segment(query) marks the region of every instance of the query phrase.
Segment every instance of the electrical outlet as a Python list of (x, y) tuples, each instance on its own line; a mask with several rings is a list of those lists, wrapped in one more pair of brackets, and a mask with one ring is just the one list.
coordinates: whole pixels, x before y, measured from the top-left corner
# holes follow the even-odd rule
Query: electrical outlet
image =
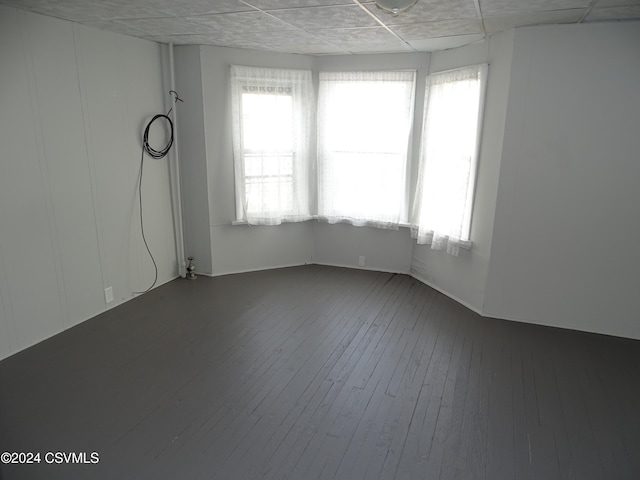
[(105, 301), (107, 304), (112, 302), (114, 300), (113, 291), (112, 287), (106, 287), (104, 291)]
[(365, 256), (359, 256), (358, 263), (358, 265), (362, 267), (365, 266)]

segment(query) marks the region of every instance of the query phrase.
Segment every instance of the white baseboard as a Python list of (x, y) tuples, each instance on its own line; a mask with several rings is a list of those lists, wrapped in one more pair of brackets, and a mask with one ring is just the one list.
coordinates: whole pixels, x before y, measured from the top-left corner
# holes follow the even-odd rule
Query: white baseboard
[(221, 276), (238, 274), (256, 272), (261, 271), (265, 271), (283, 268), (287, 268), (308, 265), (314, 264), (311, 261), (306, 263), (297, 263), (287, 264), (275, 266), (270, 266), (258, 268), (245, 269), (241, 269), (229, 271), (209, 273), (204, 273), (196, 272), (196, 275), (211, 277), (216, 277)]
[(330, 263), (312, 262), (312, 264), (326, 266), (354, 269), (361, 270), (370, 271), (374, 271), (386, 273), (403, 274), (410, 275), (409, 271), (405, 271), (395, 270), (380, 268), (371, 267), (363, 266), (365, 267), (359, 266), (351, 265), (335, 263)]
[(420, 274), (414, 270), (408, 274), (422, 283), (452, 299), (457, 302), (481, 316), (485, 316), (482, 311), (482, 310), (473, 305), (446, 291), (440, 287), (432, 283), (425, 278)]

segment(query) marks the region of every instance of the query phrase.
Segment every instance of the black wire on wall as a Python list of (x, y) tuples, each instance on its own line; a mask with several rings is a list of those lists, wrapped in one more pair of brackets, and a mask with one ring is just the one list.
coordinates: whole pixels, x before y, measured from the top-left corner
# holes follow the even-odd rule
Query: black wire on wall
[[(148, 292), (156, 285), (158, 278), (158, 267), (147, 241), (144, 228), (143, 212), (142, 189), (144, 162), (145, 153), (152, 158), (158, 160), (163, 158), (169, 153), (174, 141), (174, 125), (169, 115), (172, 110), (171, 108), (167, 114), (158, 114), (153, 117), (146, 126), (143, 133), (138, 188), (140, 224), (142, 239), (154, 267), (154, 279), (152, 284), (144, 291), (132, 292), (135, 294), (142, 294)], [(164, 120), (169, 128), (169, 137), (166, 145), (162, 149), (157, 150), (152, 147), (149, 142), (149, 133), (153, 123), (160, 120)], [(181, 100), (176, 92), (172, 90), (169, 93), (175, 96), (174, 104)]]

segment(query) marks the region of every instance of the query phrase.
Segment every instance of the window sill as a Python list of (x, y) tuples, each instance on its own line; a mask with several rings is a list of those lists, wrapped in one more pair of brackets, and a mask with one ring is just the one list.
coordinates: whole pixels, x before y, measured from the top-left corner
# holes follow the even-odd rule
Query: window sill
[[(245, 220), (235, 220), (231, 222), (232, 227), (233, 226), (251, 225)], [(406, 222), (400, 222), (398, 225), (399, 228), (410, 228), (410, 224)], [(321, 218), (317, 217), (319, 216), (314, 216), (310, 219), (305, 221), (309, 221), (326, 222)], [(303, 222), (288, 222), (284, 221), (281, 223), (305, 223)], [(347, 223), (349, 222), (345, 222), (343, 223)], [(372, 227), (375, 228), (377, 227)]]
[[(261, 225), (250, 225), (247, 221), (243, 220), (235, 220), (231, 222), (231, 226), (263, 226)], [(460, 249), (471, 251), (473, 246), (472, 240), (467, 242), (462, 242), (458, 245)], [(324, 219), (314, 216), (310, 219), (304, 222), (313, 221), (327, 223)], [(400, 222), (398, 225), (398, 229), (403, 228), (411, 228), (411, 224), (404, 222)], [(282, 224), (299, 223), (305, 223), (303, 222), (282, 222)], [(379, 228), (374, 226), (373, 226), (370, 228)], [(342, 223), (349, 224), (348, 222), (344, 222)]]

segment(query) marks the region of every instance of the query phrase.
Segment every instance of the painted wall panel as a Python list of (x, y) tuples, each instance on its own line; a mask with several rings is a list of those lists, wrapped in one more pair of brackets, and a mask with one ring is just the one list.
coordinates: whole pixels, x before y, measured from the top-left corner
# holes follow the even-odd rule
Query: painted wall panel
[(11, 355), (14, 351), (12, 344), (12, 340), (10, 337), (8, 318), (5, 312), (4, 305), (3, 306), (4, 301), (0, 298), (0, 352), (6, 352), (6, 355)]
[(640, 23), (620, 23), (524, 28), (516, 31), (513, 68), (490, 268), (487, 285), (485, 313), (503, 318), (636, 338), (640, 338), (639, 257), (636, 251), (640, 240), (640, 190), (637, 183), (640, 176), (638, 121), (640, 98), (638, 94)]
[[(356, 227), (346, 224), (330, 224), (322, 222), (313, 223), (313, 235), (314, 245), (313, 262), (318, 264), (344, 266), (399, 273), (409, 273), (411, 261), (411, 250), (413, 241), (408, 228), (400, 228), (396, 230), (390, 230), (367, 227)], [(364, 256), (364, 265), (360, 265), (360, 256)]]
[(175, 47), (175, 76), (176, 88), (185, 101), (178, 105), (178, 131), (180, 155), (181, 184), (184, 214), (185, 248), (187, 256), (195, 256), (198, 273), (212, 274), (212, 251), (208, 169), (213, 168), (207, 160), (203, 106), (203, 87), (201, 69), (200, 47), (196, 46)]
[(14, 352), (15, 336), (13, 326), (13, 315), (11, 311), (11, 305), (9, 299), (9, 285), (6, 267), (2, 258), (2, 244), (0, 241), (0, 358), (2, 358), (3, 354), (8, 355)]
[(16, 348), (15, 330), (13, 320), (13, 314), (10, 301), (9, 292), (9, 273), (3, 260), (2, 249), (2, 238), (0, 235), (0, 359), (15, 352)]
[[(0, 253), (0, 359), (10, 355), (133, 297), (132, 290), (146, 288), (153, 279), (153, 268), (140, 237), (137, 194), (142, 128), (151, 116), (165, 111), (167, 91), (160, 45), (0, 6), (0, 102)], [(144, 194), (146, 235), (160, 269), (159, 284), (177, 276), (177, 269), (167, 161), (145, 163)], [(112, 304), (105, 305), (104, 288), (112, 285), (116, 299)]]
[[(231, 222), (235, 220), (235, 198), (231, 125), (231, 114), (229, 88), (229, 69), (231, 64), (285, 68), (313, 69), (313, 58), (305, 56), (280, 54), (228, 48), (200, 47), (204, 133), (208, 190), (198, 188), (203, 180), (192, 176), (185, 185), (185, 190), (197, 188), (188, 195), (196, 195), (199, 203), (208, 201), (212, 256), (211, 273), (215, 275), (245, 270), (271, 268), (279, 266), (298, 265), (310, 262), (313, 248), (310, 225), (302, 223), (272, 228), (232, 226)], [(202, 227), (191, 226), (187, 234)], [(196, 257), (197, 266), (201, 261)]]
[[(93, 29), (77, 26), (76, 31), (81, 86), (86, 104), (87, 137), (94, 178), (102, 248), (103, 280), (105, 287), (111, 286), (118, 302), (131, 298), (133, 292), (143, 291), (152, 283), (154, 276), (153, 265), (146, 252), (141, 235), (138, 187), (140, 169), (142, 133), (147, 123), (158, 113), (165, 113), (164, 95), (160, 62), (160, 45)], [(160, 283), (176, 276), (175, 243), (171, 219), (167, 158), (158, 161), (145, 157), (142, 192), (146, 236), (150, 248), (158, 262)]]
[(88, 145), (92, 164), (99, 212), (99, 233), (102, 239), (103, 279), (105, 286), (112, 286), (115, 298), (121, 301), (131, 296), (131, 292), (143, 288), (143, 280), (139, 274), (137, 259), (139, 237), (136, 230), (137, 200), (137, 182), (139, 171), (139, 142), (135, 134), (143, 126), (143, 119), (133, 119), (127, 115), (127, 79), (124, 72), (122, 42), (108, 33), (82, 27), (76, 27), (80, 79), (86, 104)]
[(0, 104), (0, 143), (2, 147), (0, 169), (0, 241), (6, 275), (9, 279), (8, 292), (5, 296), (9, 298), (12, 308), (10, 321), (15, 332), (15, 350), (22, 349), (59, 331), (64, 328), (64, 319), (57, 286), (56, 253), (52, 236), (46, 181), (42, 167), (41, 133), (37, 125), (38, 108), (30, 93), (32, 68), (29, 49), (25, 46), (24, 17), (18, 11), (0, 6), (0, 86)]
[[(166, 53), (159, 44), (124, 36), (118, 36), (123, 54), (123, 66), (127, 87), (125, 91), (127, 108), (126, 115), (130, 122), (127, 126), (127, 132), (130, 137), (129, 152), (137, 154), (141, 148), (143, 131), (149, 121), (157, 114), (166, 114), (173, 97), (169, 96), (170, 84), (162, 68), (166, 58)], [(142, 188), (145, 235), (159, 268), (158, 278), (161, 284), (177, 276), (178, 269), (172, 206), (170, 191), (169, 155), (157, 161), (145, 155), (143, 183)], [(138, 221), (136, 217), (136, 225), (133, 229), (136, 234), (137, 255), (142, 286), (148, 285), (145, 281), (152, 277), (153, 269), (140, 237)], [(164, 120), (158, 120), (151, 125), (149, 141), (152, 147), (159, 149), (165, 146), (169, 139), (168, 123)], [(180, 104), (175, 108), (179, 108), (184, 104)]]
[(251, 226), (247, 225), (229, 226), (211, 226), (212, 236), (215, 240), (212, 246), (214, 271), (215, 275), (267, 269), (311, 263), (311, 257), (310, 252), (314, 242), (312, 221), (298, 224), (284, 224), (277, 226)]
[(486, 277), (490, 260), (497, 187), (500, 169), (504, 129), (510, 80), (512, 54), (513, 50), (513, 30), (491, 37), (487, 42), (432, 54), (430, 70), (436, 72), (482, 63), (489, 63), (489, 70), (484, 111), (483, 127), (479, 154), (472, 222), (471, 235), (473, 246), (470, 251), (461, 251), (459, 257), (453, 257), (442, 251), (432, 251), (429, 246), (413, 244), (412, 273), (418, 278), (451, 296), (476, 311), (481, 312), (483, 308)]
[(94, 215), (90, 176), (87, 159), (81, 101), (78, 80), (72, 24), (37, 15), (26, 16), (30, 51), (35, 73), (35, 92), (42, 131), (45, 171), (52, 197), (57, 253), (61, 272), (60, 284), (67, 310), (66, 320), (67, 326), (90, 317), (103, 308), (102, 281), (100, 273), (100, 260)]

